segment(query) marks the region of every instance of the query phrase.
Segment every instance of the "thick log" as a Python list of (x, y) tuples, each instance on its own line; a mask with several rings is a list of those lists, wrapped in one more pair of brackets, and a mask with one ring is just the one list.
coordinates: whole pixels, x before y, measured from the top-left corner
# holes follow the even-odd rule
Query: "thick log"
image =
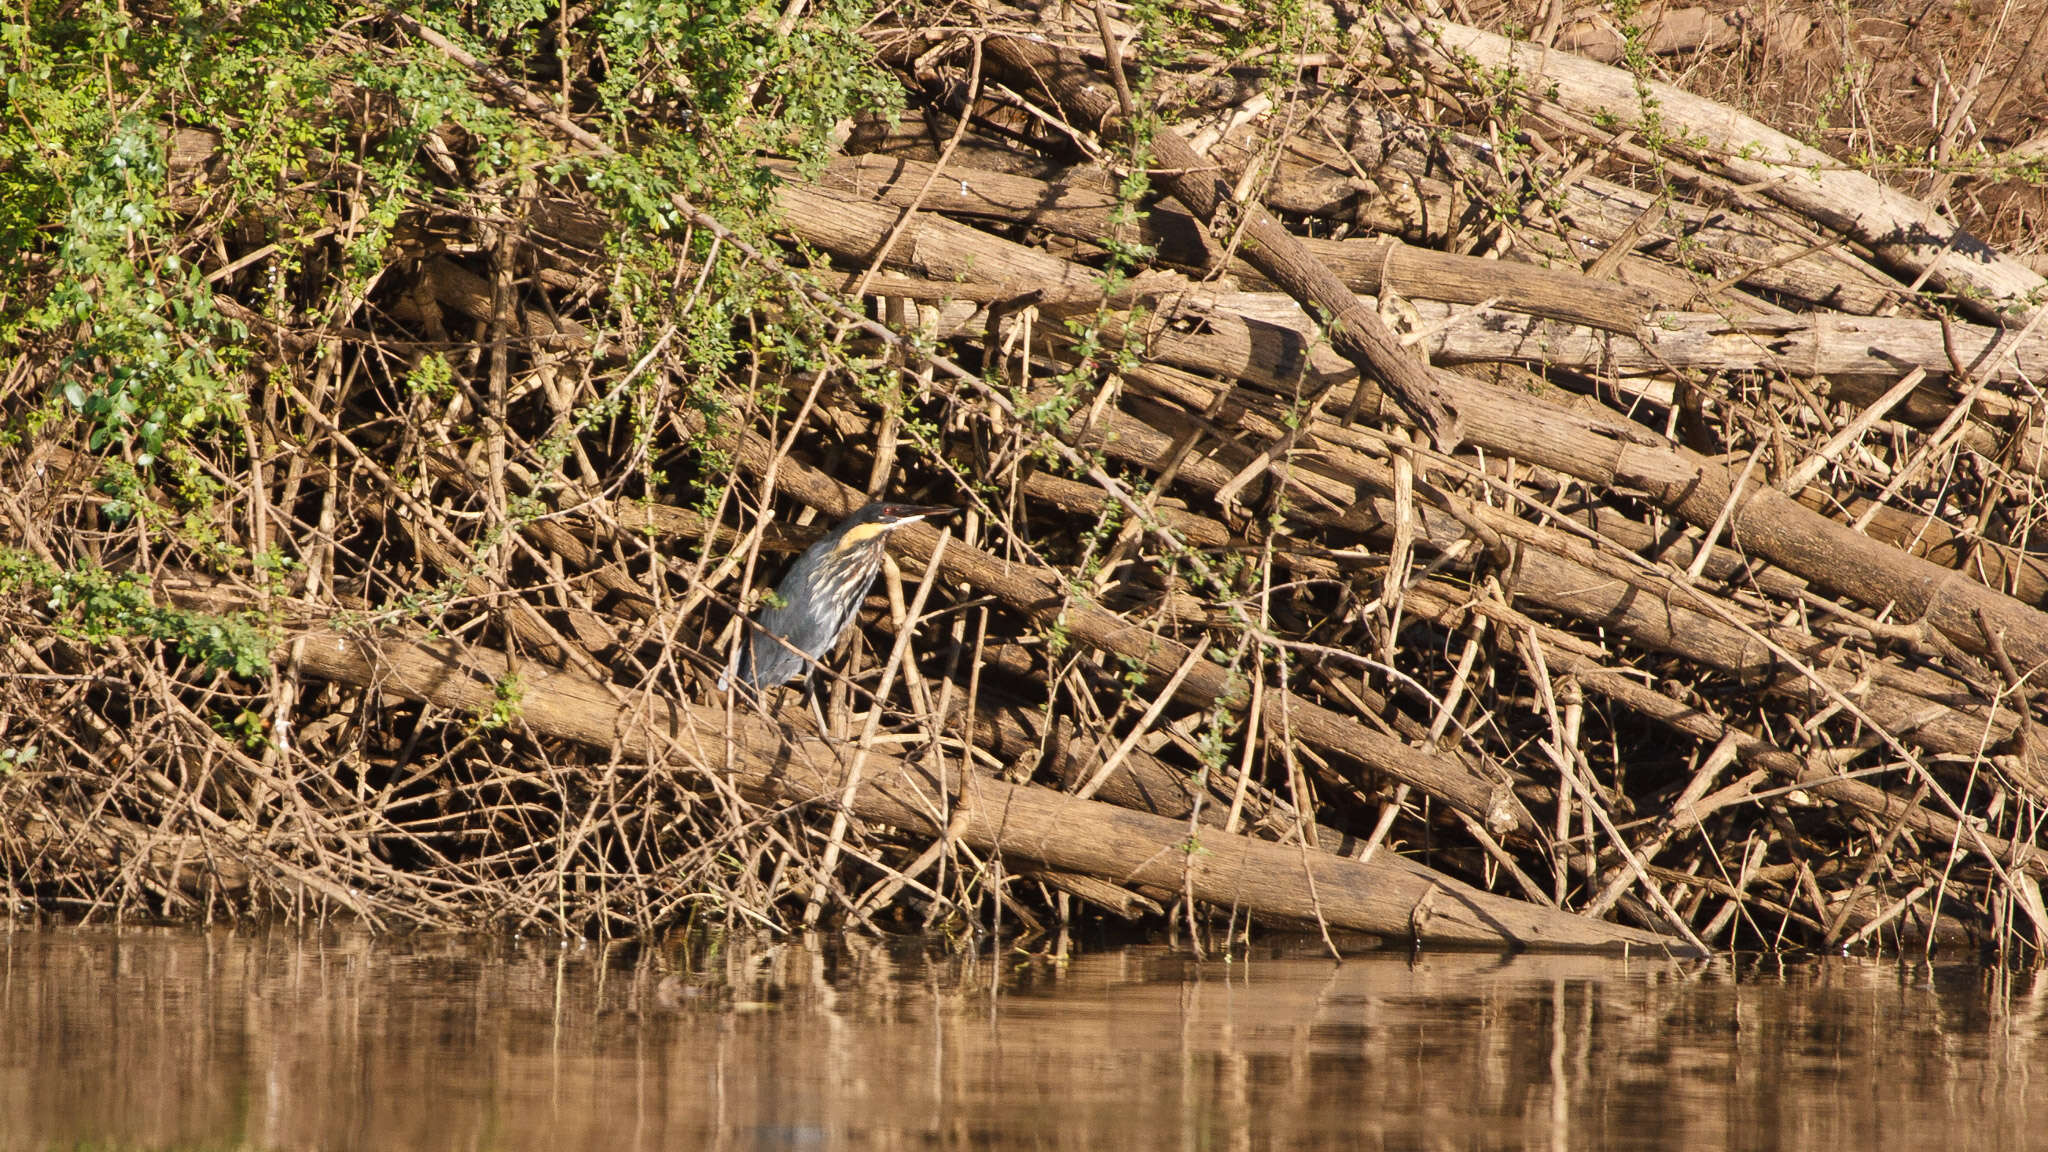
[[(1744, 7), (1722, 12), (1702, 6), (1681, 6), (1654, 2), (1643, 6), (1631, 22), (1642, 28), (1643, 48), (1653, 55), (1665, 55), (1739, 47), (1747, 40), (1763, 40), (1781, 54), (1804, 45), (1815, 22), (1799, 14), (1786, 12), (1753, 13)], [(1560, 29), (1555, 45), (1609, 65), (1624, 62), (1632, 43), (1609, 12), (1593, 12)]]
[[(1838, 694), (1854, 699), (1873, 725), (1939, 754), (1971, 757), (2016, 741), (2022, 720), (2012, 709), (1932, 669), (1852, 658), (1833, 643), (1740, 604), (1681, 586), (1668, 577), (1590, 547), (1586, 542), (1474, 501), (1466, 501), (1461, 512), (1520, 547), (1512, 584), (1517, 602), (1535, 603), (1560, 616), (1757, 685), (1759, 689), (1819, 711)], [(1368, 459), (1333, 436), (1289, 470), (1287, 481), (1343, 507), (1341, 522), (1355, 525), (1363, 514), (1376, 521), (1391, 522), (1392, 472), (1384, 462)], [(1154, 470), (1164, 465), (1177, 425), (1150, 426), (1119, 410), (1098, 416), (1089, 446), (1112, 457)], [(1251, 449), (1223, 442), (1188, 456), (1177, 471), (1182, 485), (1212, 492), (1247, 463)], [(1418, 509), (1416, 535), (1441, 549), (1465, 536), (1465, 526), (1425, 505)], [(2038, 794), (2048, 771), (2037, 750), (2016, 755), (2022, 784)], [(1330, 579), (1333, 565), (1280, 549), (1279, 561), (1302, 573)], [(1295, 518), (1332, 527), (1341, 517), (1310, 499), (1296, 502)], [(1192, 540), (1213, 540), (1220, 527), (1182, 513), (1175, 522)], [(1278, 436), (1283, 429), (1248, 411), (1238, 421), (1253, 437)], [(1640, 526), (1607, 512), (1597, 519), (1596, 530), (1609, 533)], [(1633, 533), (1619, 548), (1630, 552), (1651, 544), (1650, 535)], [(1797, 672), (1779, 653), (1806, 664), (1811, 673)], [(1329, 424), (1317, 424), (1318, 432), (1334, 434)]]
[(1643, 315), (1639, 328), (1627, 336), (1491, 311), (1417, 306), (1429, 334), (1423, 343), (1434, 362), (1519, 361), (1583, 371), (1668, 375), (1680, 371), (1722, 372), (1773, 371), (1797, 376), (1880, 375), (1896, 379), (1917, 366), (1946, 381), (1957, 364), (1975, 379), (2011, 385), (2048, 376), (2048, 331), (2025, 336), (1989, 326), (1954, 324), (1904, 317), (1859, 317), (1830, 313), (1733, 319), (1712, 313), (1660, 312)]
[[(1989, 657), (1997, 637), (2022, 674), (2048, 665), (2048, 614), (1953, 570), (1905, 552), (1826, 517), (1752, 476), (1725, 520), (1727, 546), (1764, 559), (1832, 593), (1909, 621), (1924, 619), (1964, 651)], [(1573, 411), (1547, 401), (1438, 370), (1439, 390), (1455, 402), (1469, 444), (1581, 479), (1599, 488), (1635, 492), (1703, 530), (1724, 523), (1724, 510), (1736, 495), (1739, 469), (1699, 455), (1620, 418)], [(1161, 360), (1174, 361), (1178, 349), (1206, 339), (1206, 335), (1162, 331), (1151, 349)], [(1247, 343), (1242, 363), (1209, 366), (1223, 376), (1258, 377), (1257, 364)], [(1340, 413), (1355, 405), (1368, 412), (1375, 398), (1369, 393), (1349, 401), (1340, 395), (1327, 408)], [(1298, 376), (1309, 368), (1312, 350), (1303, 346), (1297, 356), (1278, 355)], [(1285, 374), (1268, 382), (1289, 384)], [(1290, 331), (1282, 339), (1300, 342)]]
[[(1444, 452), (1459, 442), (1458, 417), (1439, 391), (1424, 362), (1402, 346), (1380, 318), (1257, 202), (1240, 202), (1213, 162), (1202, 157), (1171, 128), (1160, 128), (1148, 143), (1160, 165), (1159, 178), (1195, 216), (1227, 234), (1240, 229), (1244, 257), (1306, 308), (1316, 309), (1325, 317), (1333, 347), (1366, 374), (1376, 379)], [(1042, 86), (1076, 122), (1111, 132), (1127, 131), (1092, 76), (1079, 62), (1059, 56), (1043, 44), (999, 35), (987, 43), (989, 60), (1018, 83)]]
[[(1511, 251), (1541, 258), (1556, 267), (1579, 269), (1594, 257), (1630, 247), (1613, 270), (1621, 283), (1656, 294), (1668, 307), (1687, 307), (1711, 297), (1714, 306), (1740, 313), (1777, 310), (1723, 290), (1728, 281), (1819, 305), (1867, 314), (1894, 306), (1901, 291), (1894, 281), (1834, 245), (1816, 249), (1809, 229), (1757, 212), (1733, 213), (1717, 206), (1688, 203), (1586, 174), (1561, 187), (1544, 189), (1558, 204), (1525, 203), (1526, 226), (1514, 229)], [(1454, 234), (1430, 226), (1460, 216), (1465, 195), (1513, 194), (1515, 182), (1499, 175), (1494, 144), (1485, 139), (1406, 119), (1371, 100), (1335, 101), (1316, 117), (1318, 127), (1345, 145), (1341, 151), (1283, 117), (1257, 118), (1210, 149), (1213, 157), (1234, 169), (1265, 161), (1278, 148), (1278, 184), (1284, 186), (1313, 180), (1342, 181), (1362, 197), (1374, 185), (1408, 186), (1408, 196), (1373, 198), (1410, 204), (1411, 218), (1371, 222), (1381, 231), (1421, 230), (1427, 244), (1448, 242)], [(1638, 223), (1653, 212), (1663, 221), (1645, 234)], [(1602, 142), (1625, 157), (1631, 148), (1617, 140)], [(1373, 182), (1359, 189), (1361, 171)], [(1446, 184), (1446, 165), (1458, 176)]]
[[(1414, 748), (1351, 718), (1281, 691), (1265, 692), (1263, 720), (1272, 730), (1338, 753), (1439, 798), (1496, 830), (1533, 828), (1534, 821), (1516, 800), (1506, 777), (1490, 781), (1456, 755)], [(1173, 676), (1189, 658), (1190, 649), (1179, 641), (1131, 623), (1109, 611), (1072, 597), (1054, 574), (1007, 561), (966, 544), (954, 543), (948, 547), (940, 565), (946, 579), (965, 582), (1041, 624), (1057, 622), (1073, 640), (1137, 661), (1160, 683)], [(865, 502), (865, 495), (821, 471), (785, 456), (777, 468), (777, 485), (782, 491), (833, 516), (845, 516)], [(1247, 703), (1248, 689), (1221, 665), (1197, 658), (1181, 681), (1178, 697), (1201, 707), (1217, 703), (1240, 707)], [(938, 541), (938, 530), (921, 523), (897, 530), (891, 541), (917, 564), (929, 559)], [(761, 475), (776, 454), (774, 446), (755, 433), (743, 433), (733, 447), (742, 469)]]
[[(1289, 922), (1314, 922), (1424, 944), (1541, 949), (1686, 951), (1684, 943), (1649, 932), (1553, 911), (1480, 891), (1389, 854), (1363, 862), (1208, 829), (1191, 841), (1187, 823), (975, 775), (969, 782), (940, 779), (923, 766), (870, 748), (852, 814), (922, 836), (953, 834), (974, 848), (1123, 884), (1191, 891), (1197, 900)], [(682, 763), (725, 776), (755, 797), (831, 806), (841, 796), (854, 748), (803, 737), (761, 715), (621, 690), (573, 672), (551, 671), (527, 661), (516, 667), (524, 687), (516, 721), (541, 736), (653, 763)], [(450, 711), (473, 712), (498, 705), (497, 687), (516, 670), (504, 653), (477, 645), (362, 635), (311, 626), (291, 640), (304, 674), (431, 703)]]
[[(1051, 301), (1102, 300), (1101, 272), (939, 216), (927, 214), (910, 220), (890, 250), (886, 264), (940, 281), (1000, 285), (1013, 295), (1034, 292)], [(867, 199), (808, 184), (783, 184), (776, 193), (786, 224), (803, 241), (863, 267), (873, 261), (896, 226), (902, 213)]]
[[(1324, 239), (1303, 237), (1301, 243), (1356, 291), (1377, 295), (1388, 286), (1403, 296), (1468, 304), (1491, 300), (1506, 309), (1617, 333), (1631, 333), (1658, 304), (1652, 293), (1607, 281), (1595, 281), (1579, 273), (1422, 249), (1390, 238)], [(1095, 244), (1116, 235), (1115, 217), (1121, 206), (1113, 194), (1084, 186), (1060, 185), (1004, 173), (948, 167), (927, 196), (918, 199), (935, 166), (901, 158), (864, 156), (835, 158), (822, 177), (828, 187), (899, 208), (915, 206), (943, 214), (1021, 222)], [(1194, 216), (1169, 204), (1154, 205), (1136, 225), (1137, 238), (1174, 264), (1205, 270), (1221, 256)], [(1229, 264), (1240, 275), (1257, 273), (1241, 256)], [(778, 170), (794, 175), (794, 168), (778, 164)]]
[(1669, 148), (1688, 154), (1694, 163), (1719, 173), (1864, 244), (1908, 281), (1922, 276), (1955, 296), (1959, 305), (1991, 323), (2022, 326), (2048, 301), (2048, 280), (1943, 219), (1927, 205), (1767, 125), (1677, 87), (1582, 58), (1444, 20), (1383, 13), (1372, 16), (1391, 53), (1417, 67), (1442, 72), (1471, 68), (1520, 73), (1531, 90), (1541, 91), (1575, 113), (1640, 128), (1652, 111)]

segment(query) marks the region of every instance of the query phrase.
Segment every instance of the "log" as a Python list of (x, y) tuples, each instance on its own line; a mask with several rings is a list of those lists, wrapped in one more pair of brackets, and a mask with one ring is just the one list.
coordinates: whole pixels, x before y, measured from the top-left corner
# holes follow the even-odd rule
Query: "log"
[[(1264, 694), (1264, 722), (1312, 745), (1334, 751), (1441, 799), (1495, 830), (1529, 829), (1535, 822), (1518, 803), (1506, 778), (1488, 780), (1459, 756), (1414, 748), (1351, 718), (1287, 693), (1271, 691)], [(1181, 642), (1133, 624), (1102, 608), (1073, 598), (1055, 574), (1032, 569), (958, 542), (947, 547), (940, 569), (948, 580), (965, 582), (1042, 624), (1058, 621), (1073, 640), (1137, 661), (1162, 683), (1188, 661), (1190, 649)], [(777, 469), (778, 489), (837, 518), (867, 502), (864, 494), (821, 471), (785, 456)], [(1199, 706), (1244, 706), (1247, 691), (1223, 666), (1197, 659), (1181, 682), (1179, 698)], [(938, 530), (925, 523), (896, 530), (891, 541), (917, 564), (928, 561), (937, 543)], [(757, 434), (743, 433), (734, 447), (741, 468), (760, 476), (775, 455), (775, 447)]]
[[(1618, 333), (1632, 333), (1657, 303), (1652, 293), (1566, 271), (1421, 249), (1390, 238), (1326, 239), (1304, 237), (1300, 242), (1356, 291), (1376, 295), (1389, 286), (1404, 296), (1469, 304), (1492, 300), (1507, 309)], [(938, 213), (1023, 223), (1096, 244), (1113, 236), (1118, 200), (1109, 193), (1081, 186), (1052, 184), (1022, 176), (949, 166), (924, 201), (917, 200), (935, 166), (907, 159), (867, 156), (835, 158), (821, 178), (827, 187), (897, 208), (916, 206)], [(1137, 238), (1176, 265), (1205, 270), (1220, 257), (1195, 217), (1171, 205), (1152, 206), (1137, 225)], [(1234, 274), (1258, 274), (1241, 256), (1229, 262)], [(778, 163), (776, 170), (794, 177), (795, 167)]]
[[(1653, 55), (1669, 55), (1718, 49), (1734, 49), (1751, 39), (1764, 41), (1775, 51), (1786, 52), (1804, 45), (1814, 22), (1796, 13), (1774, 12), (1759, 15), (1743, 7), (1721, 12), (1701, 6), (1675, 6), (1662, 3), (1645, 4), (1630, 22), (1642, 29), (1643, 48)], [(1603, 63), (1612, 64), (1624, 61), (1630, 48), (1629, 40), (1607, 12), (1597, 11), (1561, 29), (1555, 45)]]
[(1421, 306), (1417, 309), (1430, 335), (1422, 342), (1434, 362), (1517, 361), (1583, 371), (1666, 375), (1681, 371), (1720, 372), (1773, 371), (1797, 376), (1880, 375), (1895, 379), (1916, 367), (1947, 381), (1957, 364), (1973, 378), (2011, 386), (2048, 376), (2048, 330), (2025, 336), (1989, 326), (1953, 324), (1907, 317), (1859, 317), (1833, 313), (1731, 319), (1714, 313), (1660, 311), (1644, 315), (1638, 328), (1627, 336), (1491, 311)]
[[(1211, 228), (1240, 229), (1244, 257), (1306, 308), (1316, 309), (1326, 318), (1333, 348), (1379, 382), (1441, 450), (1450, 451), (1459, 443), (1458, 418), (1439, 393), (1425, 364), (1399, 343), (1380, 318), (1257, 202), (1238, 202), (1231, 185), (1219, 176), (1215, 164), (1196, 153), (1173, 129), (1161, 127), (1150, 139), (1150, 147), (1161, 166), (1160, 178), (1176, 197)], [(1000, 35), (987, 42), (989, 61), (1020, 85), (1041, 85), (1075, 122), (1115, 132), (1127, 131), (1084, 66), (1058, 55), (1041, 43)]]
[(1371, 15), (1392, 54), (1415, 67), (1439, 73), (1475, 68), (1519, 73), (1530, 90), (1543, 92), (1574, 113), (1643, 129), (1648, 109), (1653, 109), (1667, 147), (1739, 185), (1754, 185), (1767, 197), (1864, 244), (1908, 282), (1922, 276), (1955, 296), (1959, 305), (1989, 323), (2019, 327), (2034, 318), (2048, 298), (2048, 280), (1943, 219), (1927, 205), (1860, 172), (1849, 170), (1833, 157), (1726, 106), (1665, 83), (1641, 78), (1627, 71), (1449, 21), (1388, 13)]
[[(870, 748), (851, 814), (917, 835), (954, 834), (971, 847), (1114, 883), (1190, 891), (1198, 901), (1290, 922), (1310, 922), (1429, 945), (1556, 950), (1643, 950), (1686, 954), (1684, 943), (1658, 934), (1549, 910), (1485, 892), (1388, 854), (1363, 862), (1208, 829), (1191, 842), (1187, 823), (976, 775), (963, 789), (959, 808), (943, 811), (961, 782), (941, 779), (925, 766)], [(804, 737), (762, 715), (621, 690), (587, 677), (522, 661), (516, 669), (525, 686), (516, 720), (535, 735), (655, 764), (682, 764), (726, 776), (746, 793), (765, 800), (830, 807), (840, 797), (853, 747)], [(471, 713), (497, 705), (496, 689), (516, 668), (503, 652), (481, 646), (344, 632), (318, 625), (300, 629), (287, 646), (310, 676)]]
[[(1053, 302), (1103, 300), (1100, 272), (936, 215), (924, 214), (911, 221), (891, 248), (885, 264), (936, 280), (999, 285), (1014, 295), (1034, 292)], [(801, 240), (863, 267), (874, 260), (902, 214), (869, 200), (809, 184), (784, 184), (775, 193), (786, 224)]]
[[(1998, 636), (2023, 675), (2048, 664), (2048, 614), (1953, 570), (1895, 548), (1816, 512), (1752, 476), (1726, 520), (1728, 546), (1762, 558), (1830, 592), (1880, 611), (1889, 608), (1907, 621), (1926, 620), (1964, 651), (1988, 657)], [(1440, 392), (1454, 400), (1468, 444), (1586, 481), (1600, 490), (1618, 489), (1636, 493), (1704, 530), (1718, 524), (1735, 491), (1738, 469), (1679, 447), (1624, 419), (1572, 411), (1542, 399), (1438, 370)], [(1206, 337), (1161, 330), (1151, 350), (1171, 363), (1179, 350)], [(1246, 344), (1247, 359), (1230, 365), (1208, 364), (1219, 375), (1256, 378), (1259, 374)], [(1351, 399), (1335, 396), (1328, 408), (1339, 413), (1354, 405), (1367, 412), (1376, 398), (1367, 391)], [(1310, 348), (1294, 354), (1267, 352), (1298, 375), (1309, 367)], [(1267, 382), (1280, 387), (1293, 383), (1283, 376)]]

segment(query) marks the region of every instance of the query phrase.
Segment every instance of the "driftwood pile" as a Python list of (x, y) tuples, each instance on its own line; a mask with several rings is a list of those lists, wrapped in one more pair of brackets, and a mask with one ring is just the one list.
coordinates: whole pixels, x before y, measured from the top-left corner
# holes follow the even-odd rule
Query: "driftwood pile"
[[(2039, 946), (2048, 761), (2035, 724), (2048, 648), (2048, 572), (2030, 537), (2042, 476), (2048, 285), (1916, 201), (1762, 124), (1627, 71), (1425, 17), (1344, 15), (1342, 48), (1275, 62), (1149, 61), (1110, 14), (1057, 8), (929, 28), (875, 25), (868, 35), (908, 93), (904, 118), (858, 122), (823, 167), (775, 159), (778, 245), (761, 244), (683, 199), (669, 327), (620, 333), (599, 318), (608, 218), (576, 187), (528, 183), (492, 219), (419, 216), (374, 295), (280, 322), (224, 281), (219, 306), (260, 333), (282, 366), (259, 380), (222, 531), (253, 555), (280, 544), (302, 564), (289, 588), (219, 576), (97, 518), (96, 460), (53, 437), (16, 447), (0, 489), (11, 546), (148, 573), (159, 601), (213, 617), (255, 611), (279, 640), (268, 676), (234, 679), (141, 639), (81, 640), (47, 604), (7, 604), (5, 712), (41, 734), (37, 760), (0, 779), (1, 863), (15, 899), (69, 914), (352, 913), (383, 924), (502, 924), (617, 934), (693, 923), (1042, 925), (1086, 907), (1211, 933), (1257, 919), (1431, 942), (1572, 947), (1888, 946), (1934, 938)], [(831, 521), (882, 494), (963, 511), (903, 533), (859, 634), (805, 698), (717, 693), (741, 613)], [(733, 260), (778, 285), (786, 312), (733, 318), (757, 350), (709, 375), (676, 347), (710, 260)], [(569, 148), (612, 149), (551, 102), (425, 27), (394, 15), (388, 35), (433, 47)], [(174, 189), (215, 164), (218, 137), (187, 127), (170, 137)], [(398, 386), (429, 351), (459, 365), (459, 387), (439, 398)], [(761, 352), (786, 331), (830, 334), (818, 347)]]

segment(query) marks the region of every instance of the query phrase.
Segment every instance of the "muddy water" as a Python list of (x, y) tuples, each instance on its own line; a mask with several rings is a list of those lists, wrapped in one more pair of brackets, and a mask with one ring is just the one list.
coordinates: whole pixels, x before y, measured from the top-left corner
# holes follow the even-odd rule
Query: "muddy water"
[(2048, 978), (1842, 959), (1701, 964), (1548, 957), (1367, 955), (1337, 962), (1271, 946), (1229, 965), (1145, 947), (1083, 955), (1064, 965), (1010, 957), (999, 965), (916, 942), (623, 950), (475, 939), (69, 930), (0, 933), (0, 1147), (412, 1149), (1265, 1148), (2048, 1148)]

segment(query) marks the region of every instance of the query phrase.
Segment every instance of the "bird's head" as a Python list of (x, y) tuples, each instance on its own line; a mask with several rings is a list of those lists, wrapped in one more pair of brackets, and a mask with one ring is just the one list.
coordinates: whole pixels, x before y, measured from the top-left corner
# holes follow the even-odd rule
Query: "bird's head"
[(929, 506), (875, 501), (856, 511), (846, 522), (844, 528), (844, 543), (853, 543), (890, 533), (897, 529), (933, 516), (939, 516), (956, 510), (949, 506)]

